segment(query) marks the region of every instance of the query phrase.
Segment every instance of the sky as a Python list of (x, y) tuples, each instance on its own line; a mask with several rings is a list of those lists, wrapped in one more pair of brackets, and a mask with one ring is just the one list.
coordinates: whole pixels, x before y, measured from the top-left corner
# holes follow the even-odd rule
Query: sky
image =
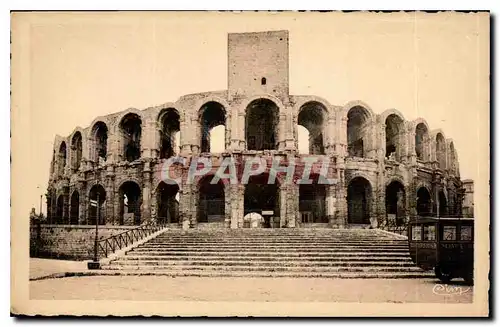
[(363, 100), (377, 113), (393, 108), (399, 110), (408, 121), (423, 116), (432, 129), (441, 128), (447, 138), (453, 138), (459, 161), (462, 179), (485, 178), (480, 164), (488, 160), (489, 110), (489, 20), (473, 14), (456, 14), (452, 15), (401, 13), (394, 14), (290, 13), (138, 13), (119, 13), (72, 13), (20, 14), (12, 20), (15, 27), (16, 19), (30, 21), (28, 33), (13, 33), (13, 38), (23, 38), (30, 53), (20, 61), (29, 72), (29, 85), (22, 90), (29, 99), (26, 110), (29, 129), (23, 136), (31, 162), (35, 162), (23, 187), (27, 214), (32, 206), (38, 209), (39, 194), (44, 194), (47, 187), (54, 138), (56, 134), (67, 136), (78, 126), (87, 127), (95, 117), (120, 111), (132, 107), (140, 109), (173, 101), (186, 94), (227, 89), (227, 33), (273, 30), (289, 30), (289, 52), (290, 94), (321, 96), (334, 105), (343, 105), (352, 100)]

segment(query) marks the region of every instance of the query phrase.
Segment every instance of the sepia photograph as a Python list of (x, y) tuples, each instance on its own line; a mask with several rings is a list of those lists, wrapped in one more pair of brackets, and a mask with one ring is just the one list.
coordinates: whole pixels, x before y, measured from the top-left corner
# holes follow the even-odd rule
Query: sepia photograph
[(11, 12), (11, 313), (20, 315), (65, 316), (300, 317), (393, 316), (418, 317), (485, 317), (489, 316), (490, 222), (490, 12), (336, 12), (126, 11), (104, 12), (91, 11), (41, 12)]

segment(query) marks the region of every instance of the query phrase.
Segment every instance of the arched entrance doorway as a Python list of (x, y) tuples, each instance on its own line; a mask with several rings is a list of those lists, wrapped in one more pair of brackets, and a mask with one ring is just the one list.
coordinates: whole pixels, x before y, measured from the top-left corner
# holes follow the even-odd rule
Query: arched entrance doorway
[(260, 151), (265, 150), (276, 150), (278, 147), (278, 131), (279, 109), (275, 103), (267, 99), (258, 99), (251, 102), (246, 109), (246, 135), (247, 149)]
[(262, 173), (262, 174), (250, 177), (247, 184), (245, 185), (244, 200), (244, 216), (252, 212), (256, 212), (264, 217), (263, 227), (274, 227), (279, 224), (280, 212), (280, 206), (279, 185), (276, 180), (274, 184), (268, 184), (269, 175), (266, 173)]
[(362, 177), (354, 177), (350, 182), (348, 186), (347, 202), (348, 206), (348, 224), (370, 224), (370, 210), (372, 193), (372, 189), (370, 184), (368, 180)]
[(385, 200), (386, 204), (386, 214), (389, 225), (394, 225), (399, 226), (404, 224), (406, 215), (405, 206), (405, 191), (404, 187), (399, 181), (393, 181), (386, 186)]
[(212, 175), (208, 175), (199, 180), (199, 197), (198, 208), (197, 221), (201, 223), (216, 223), (220, 224), (225, 222), (225, 202), (224, 185), (221, 180), (214, 184), (211, 183), (214, 176)]
[(431, 196), (428, 190), (424, 187), (420, 187), (417, 192), (417, 215), (420, 216), (432, 216)]
[(80, 202), (79, 197), (79, 192), (75, 190), (72, 194), (71, 196), (70, 203), (70, 224), (75, 225), (79, 224), (79, 206)]
[(157, 215), (157, 221), (160, 223), (179, 223), (179, 186), (176, 184), (166, 184), (165, 182), (161, 182), (158, 186), (157, 193), (157, 204), (158, 208)]
[(140, 225), (141, 221), (141, 188), (136, 182), (132, 181), (127, 181), (120, 186), (119, 190), (120, 208), (120, 212), (119, 221), (121, 225)]
[[(99, 209), (99, 224), (105, 224), (105, 210), (106, 192), (103, 186), (99, 184), (95, 184), (91, 189), (89, 195), (89, 200), (92, 200), (96, 201), (99, 197), (99, 203), (98, 201)], [(87, 218), (87, 224), (95, 225), (97, 216), (97, 207), (91, 205), (90, 201), (89, 202), (89, 215)]]
[(318, 175), (311, 175), (309, 179), (312, 179), (312, 184), (299, 184), (299, 210), (302, 223), (328, 223), (326, 212), (326, 188), (324, 184), (318, 184)]

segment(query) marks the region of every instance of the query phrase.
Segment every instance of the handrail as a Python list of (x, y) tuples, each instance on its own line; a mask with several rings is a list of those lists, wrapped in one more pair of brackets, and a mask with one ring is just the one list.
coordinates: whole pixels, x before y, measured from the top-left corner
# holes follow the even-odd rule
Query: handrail
[(98, 240), (98, 256), (106, 258), (110, 254), (130, 245), (137, 241), (154, 233), (166, 227), (166, 223), (148, 223), (126, 231)]

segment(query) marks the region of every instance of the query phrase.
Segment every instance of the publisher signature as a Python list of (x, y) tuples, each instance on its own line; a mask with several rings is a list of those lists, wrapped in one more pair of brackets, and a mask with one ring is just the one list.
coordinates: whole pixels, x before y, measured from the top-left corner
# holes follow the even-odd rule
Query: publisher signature
[(471, 291), (471, 287), (467, 287), (451, 285), (437, 284), (433, 287), (433, 293), (439, 295), (449, 296), (456, 295), (461, 295), (467, 293)]

